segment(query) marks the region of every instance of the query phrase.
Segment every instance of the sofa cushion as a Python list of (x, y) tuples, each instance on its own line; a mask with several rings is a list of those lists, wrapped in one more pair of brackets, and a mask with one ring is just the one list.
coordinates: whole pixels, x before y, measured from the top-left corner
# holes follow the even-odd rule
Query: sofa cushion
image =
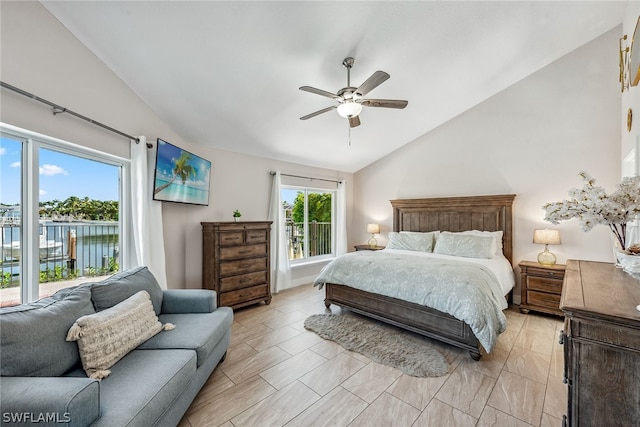
[(84, 378), (56, 377), (2, 377), (2, 424), (14, 426), (58, 425), (73, 426), (87, 426), (100, 417), (100, 386), (98, 382), (84, 376)]
[(68, 331), (67, 341), (73, 341), (77, 340), (83, 367), (89, 377), (99, 379), (104, 378), (110, 374), (109, 368), (128, 353), (140, 344), (161, 331), (163, 327), (154, 312), (149, 294), (145, 291), (141, 291), (108, 309), (79, 318)]
[(233, 320), (233, 310), (228, 307), (219, 307), (215, 311), (208, 313), (164, 314), (159, 316), (160, 322), (168, 322), (177, 326), (175, 333), (163, 333), (155, 336), (142, 344), (138, 349), (188, 349), (195, 350), (197, 354), (197, 366), (201, 366), (206, 360), (230, 328)]
[(91, 427), (134, 426), (155, 426), (165, 412), (171, 408), (172, 404), (184, 391), (196, 373), (196, 359), (195, 352), (188, 350), (166, 350), (160, 351), (136, 349), (128, 354), (112, 367), (112, 374), (100, 383), (101, 405), (102, 417), (95, 422)]
[(150, 294), (156, 316), (160, 314), (162, 305), (163, 292), (153, 274), (149, 271), (147, 267), (143, 266), (121, 272), (109, 277), (102, 282), (94, 283), (91, 288), (92, 297), (96, 311), (101, 311), (109, 308), (121, 302), (142, 290), (146, 290)]
[(62, 289), (50, 297), (44, 298), (32, 303), (0, 309), (0, 356), (2, 360), (0, 367), (0, 376), (60, 376), (80, 363), (77, 343), (64, 341), (68, 330), (78, 318), (95, 312), (91, 299), (90, 286), (84, 286)]

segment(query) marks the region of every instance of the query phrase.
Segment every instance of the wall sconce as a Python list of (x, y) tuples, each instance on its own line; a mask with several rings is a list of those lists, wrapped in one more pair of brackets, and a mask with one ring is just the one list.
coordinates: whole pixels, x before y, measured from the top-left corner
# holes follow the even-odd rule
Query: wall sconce
[(548, 250), (548, 245), (557, 245), (561, 244), (560, 235), (559, 230), (547, 229), (535, 229), (533, 237), (533, 243), (538, 244), (544, 244), (545, 248), (543, 252), (539, 253), (537, 259), (539, 264), (546, 265), (553, 265), (556, 263), (556, 259), (555, 255)]
[(380, 232), (380, 228), (379, 224), (368, 224), (367, 227), (367, 233), (369, 233), (373, 236), (368, 240), (368, 245), (371, 247), (376, 247), (378, 242), (377, 241), (375, 237), (375, 234), (379, 234)]

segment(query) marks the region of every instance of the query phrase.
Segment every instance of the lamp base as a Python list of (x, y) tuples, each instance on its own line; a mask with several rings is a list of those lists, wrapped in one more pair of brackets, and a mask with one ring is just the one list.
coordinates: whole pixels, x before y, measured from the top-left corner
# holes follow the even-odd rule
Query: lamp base
[(374, 247), (376, 247), (378, 243), (375, 237), (373, 235), (368, 241), (368, 245), (373, 248)]
[(539, 264), (551, 266), (556, 264), (556, 258), (554, 254), (545, 249), (546, 250), (540, 253), (539, 252), (537, 259)]

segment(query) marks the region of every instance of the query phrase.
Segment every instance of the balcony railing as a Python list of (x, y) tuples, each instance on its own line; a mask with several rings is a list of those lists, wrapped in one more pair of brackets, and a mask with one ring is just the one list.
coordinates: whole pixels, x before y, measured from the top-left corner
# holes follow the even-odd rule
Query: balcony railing
[[(327, 255), (332, 253), (332, 234), (330, 222), (312, 222), (308, 224), (308, 244), (309, 248), (308, 255), (310, 257), (322, 255)], [(289, 220), (286, 224), (286, 231), (288, 238), (289, 259), (291, 260), (304, 258), (305, 254), (304, 249), (304, 223), (296, 223)]]
[[(40, 269), (39, 285), (52, 282), (69, 281), (84, 277), (102, 276), (119, 270), (119, 227), (117, 222), (97, 221), (69, 222), (41, 221), (39, 228), (39, 248), (38, 252)], [(6, 222), (1, 226), (0, 245), (0, 289), (12, 288), (20, 285), (20, 269), (22, 253), (21, 227), (19, 222)], [(6, 298), (0, 298), (3, 303)]]

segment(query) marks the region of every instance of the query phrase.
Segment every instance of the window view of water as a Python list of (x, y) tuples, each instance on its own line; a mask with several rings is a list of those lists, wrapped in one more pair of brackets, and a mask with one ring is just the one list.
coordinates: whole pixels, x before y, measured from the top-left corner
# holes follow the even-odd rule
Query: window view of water
[[(121, 254), (119, 221), (122, 190), (122, 175), (126, 164), (118, 158), (105, 154), (84, 150), (77, 146), (41, 135), (35, 136), (16, 129), (6, 129), (2, 127), (0, 131), (0, 306), (12, 305), (30, 301), (53, 294), (56, 290), (119, 271)], [(27, 262), (36, 264), (37, 268), (25, 268)], [(25, 220), (37, 216), (38, 224)], [(38, 201), (34, 200), (27, 194), (38, 195)]]
[[(119, 231), (118, 222), (108, 221), (40, 221), (39, 232), (39, 246), (40, 284), (106, 275), (118, 271), (120, 262)], [(22, 252), (20, 235), (21, 225), (15, 221), (11, 224), (2, 224), (2, 233), (0, 237), (0, 288), (5, 289), (20, 286), (19, 278)]]

